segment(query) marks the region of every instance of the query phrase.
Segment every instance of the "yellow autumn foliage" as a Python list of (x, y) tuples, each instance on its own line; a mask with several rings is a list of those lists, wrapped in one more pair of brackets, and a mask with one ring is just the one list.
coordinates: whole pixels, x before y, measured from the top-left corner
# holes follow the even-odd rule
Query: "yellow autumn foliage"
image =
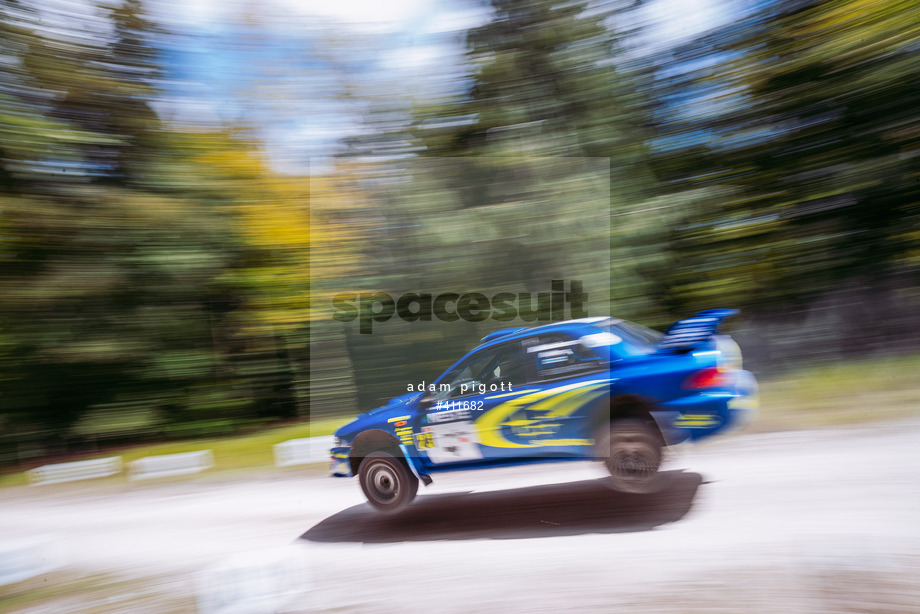
[(211, 171), (205, 175), (221, 177), (221, 187), (233, 194), (232, 204), (228, 205), (238, 235), (258, 256), (234, 273), (242, 283), (257, 290), (250, 301), (246, 335), (286, 334), (303, 328), (310, 319), (310, 300), (319, 301), (321, 282), (348, 275), (355, 261), (356, 234), (335, 218), (338, 214), (363, 203), (359, 190), (348, 185), (348, 176), (332, 174), (320, 176), (290, 176), (273, 170), (260, 150), (229, 134), (217, 135), (209, 134), (207, 146), (194, 159)]

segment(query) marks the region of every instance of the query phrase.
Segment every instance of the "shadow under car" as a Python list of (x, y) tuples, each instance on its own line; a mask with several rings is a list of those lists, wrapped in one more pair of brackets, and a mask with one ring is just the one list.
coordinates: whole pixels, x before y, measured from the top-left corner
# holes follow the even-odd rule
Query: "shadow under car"
[(664, 474), (666, 486), (653, 494), (630, 494), (613, 491), (600, 479), (534, 486), (498, 491), (420, 495), (412, 505), (398, 515), (388, 516), (375, 511), (366, 503), (353, 506), (325, 519), (301, 535), (300, 539), (317, 542), (389, 543), (411, 541), (486, 539), (513, 539), (597, 533), (614, 533), (644, 531), (681, 520), (691, 508), (699, 487), (703, 482), (702, 476), (693, 472), (669, 471)]

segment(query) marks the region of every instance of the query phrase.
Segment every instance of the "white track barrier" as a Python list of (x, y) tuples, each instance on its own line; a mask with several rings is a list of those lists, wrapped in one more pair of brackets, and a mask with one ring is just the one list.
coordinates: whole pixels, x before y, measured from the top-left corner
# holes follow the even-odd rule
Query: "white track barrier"
[(292, 439), (282, 442), (273, 446), (275, 465), (281, 467), (303, 464), (328, 462), (330, 457), (329, 451), (332, 446), (333, 437), (319, 437)]
[(27, 471), (31, 484), (36, 485), (50, 484), (104, 477), (116, 474), (122, 471), (121, 457), (111, 457), (106, 458), (46, 465)]
[(32, 538), (17, 540), (0, 544), (0, 587), (45, 574), (63, 565), (62, 549), (58, 540), (50, 536), (40, 538)]
[(198, 573), (196, 579), (196, 590), (199, 614), (261, 614), (269, 612), (287, 612), (293, 608), (302, 613), (310, 584), (306, 552), (296, 545), (281, 548), (257, 551), (233, 556)]
[(203, 450), (191, 452), (144, 457), (129, 463), (129, 476), (131, 480), (137, 480), (198, 473), (214, 466), (212, 450)]

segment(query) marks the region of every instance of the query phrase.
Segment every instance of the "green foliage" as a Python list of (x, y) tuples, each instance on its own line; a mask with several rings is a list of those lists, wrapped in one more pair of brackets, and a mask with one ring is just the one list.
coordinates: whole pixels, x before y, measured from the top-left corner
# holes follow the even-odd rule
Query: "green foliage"
[(43, 34), (37, 16), (8, 1), (0, 6), (1, 44), (8, 58), (0, 63), (4, 86), (0, 99), (0, 275), (0, 464), (83, 449), (88, 445), (134, 439), (177, 438), (222, 433), (296, 415), (300, 408), (294, 398), (295, 358), (286, 351), (286, 336), (305, 326), (306, 273), (280, 285), (294, 245), (305, 256), (309, 226), (306, 217), (279, 205), (300, 196), (287, 180), (276, 178), (245, 141), (220, 133), (181, 133), (166, 128), (151, 109), (160, 72), (150, 40), (156, 33), (137, 0), (128, 0), (122, 5), (82, 15), (72, 26), (100, 32), (98, 38)]
[[(468, 62), (472, 69), (469, 88), (452, 99), (421, 105), (416, 109), (414, 134), (424, 156), (461, 156), (598, 157), (610, 159), (611, 184), (615, 189), (614, 206), (628, 204), (647, 195), (652, 186), (645, 153), (648, 102), (637, 82), (643, 73), (638, 64), (628, 62), (619, 45), (620, 37), (606, 25), (611, 14), (623, 10), (609, 2), (589, 6), (587, 2), (492, 0), (493, 19), (468, 33)], [(483, 161), (479, 173), (485, 185), (505, 183), (501, 168), (495, 168), (495, 162)], [(495, 202), (495, 196), (468, 189), (468, 207)]]
[(720, 195), (704, 206), (684, 211), (683, 223), (671, 234), (670, 249), (674, 255), (671, 271), (663, 280), (665, 301), (674, 309), (710, 305), (715, 298), (756, 311), (777, 310), (809, 302), (846, 284), (872, 288), (883, 294), (908, 282), (916, 268), (920, 192), (916, 181), (920, 147), (920, 89), (916, 65), (919, 17), (910, 2), (840, 0), (833, 2), (771, 2), (743, 21), (709, 35), (702, 43), (720, 44), (703, 68), (690, 68), (702, 45), (687, 46), (677, 63), (685, 68), (661, 90), (662, 98), (696, 90), (698, 113), (688, 122), (661, 121), (661, 137), (684, 145), (665, 149), (657, 159), (657, 169), (673, 185), (686, 189), (711, 186), (720, 188)]

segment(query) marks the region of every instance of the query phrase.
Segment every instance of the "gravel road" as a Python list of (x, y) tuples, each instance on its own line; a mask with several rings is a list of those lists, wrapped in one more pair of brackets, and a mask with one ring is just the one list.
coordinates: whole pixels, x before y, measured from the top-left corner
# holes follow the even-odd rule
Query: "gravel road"
[[(623, 495), (603, 487), (600, 466), (588, 463), (563, 463), (438, 476), (404, 515), (381, 517), (364, 504), (356, 481), (300, 470), (279, 470), (257, 477), (212, 476), (150, 484), (76, 485), (7, 489), (0, 494), (0, 542), (26, 538), (44, 539), (60, 549), (63, 569), (89, 577), (157, 578), (149, 597), (89, 610), (76, 599), (14, 612), (161, 611), (156, 593), (170, 594), (173, 611), (259, 611), (389, 613), (549, 612), (920, 612), (920, 419), (822, 430), (736, 436), (679, 451), (669, 462), (669, 486), (656, 495)], [(290, 598), (286, 609), (277, 605), (282, 596)], [(226, 607), (236, 598), (238, 609)]]

